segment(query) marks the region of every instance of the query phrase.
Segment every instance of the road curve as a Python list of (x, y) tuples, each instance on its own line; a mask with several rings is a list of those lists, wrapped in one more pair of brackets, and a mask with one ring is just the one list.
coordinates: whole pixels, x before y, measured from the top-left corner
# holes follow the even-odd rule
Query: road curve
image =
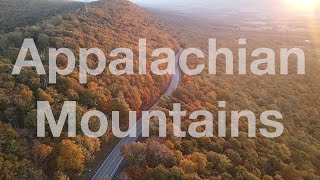
[[(141, 118), (137, 121), (136, 125), (137, 129), (137, 137), (131, 137), (127, 136), (127, 137), (121, 139), (121, 140), (116, 146), (98, 170), (92, 179), (93, 180), (103, 180), (112, 179), (114, 176), (119, 167), (123, 160), (123, 156), (121, 154), (121, 146), (129, 144), (135, 142), (141, 136), (142, 132), (142, 118)], [(182, 49), (177, 53), (176, 58), (176, 67), (175, 65), (176, 72), (172, 77), (171, 82), (166, 91), (164, 95), (171, 95), (176, 88), (178, 87), (181, 77), (181, 72), (179, 66), (179, 58), (183, 50)], [(159, 100), (148, 110), (150, 111), (154, 109), (160, 100)]]

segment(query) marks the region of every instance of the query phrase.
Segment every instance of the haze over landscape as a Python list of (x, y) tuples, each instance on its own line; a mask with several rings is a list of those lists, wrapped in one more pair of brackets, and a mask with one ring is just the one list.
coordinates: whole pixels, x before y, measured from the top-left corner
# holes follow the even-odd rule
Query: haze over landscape
[[(101, 0), (85, 5), (86, 0), (0, 0), (0, 180), (168, 180), (320, 180), (320, 16), (319, 12), (320, 0)], [(123, 132), (129, 128), (132, 112), (136, 112), (137, 136), (119, 137), (113, 133), (114, 124), (110, 121), (118, 118), (112, 112), (118, 112), (119, 127)], [(203, 71), (196, 76), (182, 70), (182, 53), (189, 52), (189, 48), (201, 51), (204, 56), (189, 53), (185, 63), (191, 69), (203, 66)], [(150, 117), (147, 121), (150, 127), (149, 136), (142, 138), (142, 113), (155, 110), (163, 113), (162, 117)], [(13, 69), (19, 67), (17, 57), (25, 52), (23, 61), (35, 61), (44, 69), (44, 73), (38, 73), (39, 66), (23, 67), (17, 75)], [(99, 74), (87, 73), (87, 83), (80, 83), (84, 65), (92, 72), (100, 65), (106, 66)], [(165, 69), (174, 61), (176, 74), (153, 74), (152, 68)], [(54, 132), (61, 134), (56, 137), (49, 122), (51, 112), (53, 121), (66, 120), (64, 126)], [(268, 138), (262, 134), (262, 130), (271, 134), (278, 130), (274, 123), (282, 125), (282, 132), (278, 137)], [(225, 48), (226, 55), (214, 53), (214, 47), (208, 47), (208, 39), (216, 39), (216, 49)], [(102, 53), (88, 55), (85, 60), (80, 53), (92, 48), (100, 49)], [(187, 132), (185, 137), (176, 137), (176, 118), (180, 122), (181, 130)], [(61, 113), (67, 102), (76, 104), (69, 115)], [(261, 115), (268, 110), (278, 113), (282, 116), (268, 116), (269, 125)], [(178, 103), (181, 107), (181, 117), (175, 118), (171, 112)], [(132, 73), (117, 75), (114, 69), (124, 70), (132, 64)], [(173, 50), (155, 57), (155, 49), (168, 48)], [(302, 54), (282, 56), (281, 52), (294, 49)], [(27, 54), (22, 46), (27, 39), (33, 45)], [(60, 48), (68, 49), (69, 55), (51, 53)], [(44, 113), (39, 102), (47, 103), (49, 113)], [(117, 47), (133, 53), (120, 52), (116, 55), (112, 53)], [(196, 137), (190, 134), (190, 129), (206, 135)], [(139, 42), (145, 39), (147, 44), (145, 52)], [(196, 111), (205, 111), (205, 115), (191, 116)], [(141, 63), (146, 70), (146, 74), (139, 74)], [(69, 73), (64, 74), (52, 71), (52, 67)], [(88, 112), (94, 112), (99, 114), (86, 119)], [(69, 129), (72, 124), (76, 129), (75, 137)], [(166, 138), (159, 135), (159, 130), (166, 130)], [(91, 135), (102, 129), (103, 134), (96, 137)], [(50, 83), (51, 71), (57, 83)], [(39, 114), (48, 117), (39, 123)], [(89, 135), (83, 131), (83, 126), (92, 131)], [(39, 126), (42, 131), (45, 137), (38, 135)], [(232, 134), (234, 128), (238, 131), (238, 136)], [(216, 67), (216, 73), (212, 73), (212, 67)], [(262, 73), (256, 75), (252, 69)], [(108, 128), (104, 132), (101, 124)], [(278, 73), (287, 70), (288, 74)], [(299, 73), (302, 68), (306, 73)], [(102, 123), (101, 119), (110, 124)], [(219, 129), (225, 125), (225, 130)]]
[(320, 26), (320, 7), (319, 3), (315, 5), (314, 10), (308, 10), (297, 8), (299, 3), (292, 5), (289, 0), (261, 0), (258, 4), (256, 0), (240, 0), (236, 1), (232, 0), (171, 0), (130, 0), (133, 2), (145, 8), (161, 11), (173, 12), (183, 16), (209, 20), (209, 22), (216, 22), (238, 26), (244, 25), (246, 29), (252, 30), (267, 30), (269, 29), (283, 31), (306, 31), (311, 30), (306, 27), (311, 23), (317, 24), (318, 29)]

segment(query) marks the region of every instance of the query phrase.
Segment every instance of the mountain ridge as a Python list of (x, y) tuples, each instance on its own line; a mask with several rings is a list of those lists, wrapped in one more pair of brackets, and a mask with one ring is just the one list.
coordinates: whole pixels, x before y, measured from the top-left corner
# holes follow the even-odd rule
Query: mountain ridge
[[(159, 97), (165, 90), (170, 80), (170, 76), (160, 76), (152, 75), (149, 71), (146, 76), (139, 75), (113, 76), (106, 69), (100, 76), (89, 76), (89, 83), (84, 85), (79, 84), (77, 68), (70, 76), (57, 76), (57, 84), (46, 84), (46, 76), (36, 74), (35, 70), (31, 68), (23, 68), (21, 74), (16, 76), (10, 75), (24, 38), (33, 38), (40, 53), (42, 61), (46, 69), (48, 65), (48, 48), (69, 48), (77, 55), (80, 48), (99, 48), (107, 53), (118, 47), (125, 47), (133, 50), (135, 66), (138, 62), (138, 44), (139, 38), (146, 38), (148, 43), (147, 52), (148, 67), (152, 59), (151, 54), (152, 50), (159, 47), (169, 47), (173, 49), (178, 49), (179, 45), (178, 41), (160, 27), (160, 23), (138, 7), (125, 0), (110, 0), (92, 3), (88, 13), (84, 8), (76, 8), (69, 11), (49, 16), (44, 19), (26, 26), (19, 26), (13, 31), (6, 33), (1, 33), (0, 38), (0, 125), (0, 131), (1, 137), (7, 137), (0, 140), (0, 179), (61, 179), (68, 178), (77, 179), (84, 170), (88, 163), (100, 161), (94, 158), (101, 149), (99, 159), (104, 159), (108, 151), (102, 147), (112, 147), (117, 141), (109, 131), (101, 139), (87, 137), (82, 134), (70, 139), (63, 135), (59, 138), (52, 138), (47, 128), (47, 138), (36, 138), (36, 125), (37, 101), (49, 101), (55, 117), (59, 116), (64, 101), (77, 101), (77, 128), (80, 128), (80, 117), (87, 111), (91, 109), (97, 109), (111, 117), (111, 111), (120, 111), (121, 126), (126, 129), (128, 112), (132, 110), (139, 111), (143, 105), (149, 104)], [(61, 55), (57, 59), (58, 68), (65, 68), (68, 62), (65, 56)], [(98, 119), (94, 119), (88, 126), (96, 131), (99, 127)], [(95, 67), (97, 62), (95, 56), (88, 58), (89, 67)], [(118, 57), (107, 57), (108, 62), (116, 58), (121, 58), (120, 54)], [(19, 146), (11, 144), (12, 141), (19, 142)], [(13, 147), (18, 150), (10, 152)], [(68, 130), (65, 126), (64, 131)]]

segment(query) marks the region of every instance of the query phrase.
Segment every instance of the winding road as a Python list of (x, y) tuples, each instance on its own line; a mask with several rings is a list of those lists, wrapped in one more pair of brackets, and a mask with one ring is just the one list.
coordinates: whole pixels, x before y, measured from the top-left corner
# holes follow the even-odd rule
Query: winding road
[[(121, 146), (129, 144), (135, 142), (141, 136), (142, 132), (142, 119), (141, 117), (137, 123), (136, 122), (137, 132), (137, 137), (131, 137), (127, 136), (127, 137), (121, 139), (121, 140), (116, 146), (101, 166), (92, 179), (93, 180), (103, 180), (112, 179), (120, 166), (124, 159), (122, 155), (121, 154)], [(181, 72), (179, 66), (179, 58), (183, 50), (181, 48), (180, 50), (176, 55), (176, 72), (172, 77), (171, 82), (166, 91), (163, 95), (171, 95), (176, 88), (178, 87), (181, 77)], [(159, 100), (148, 110), (150, 111), (154, 109), (159, 102), (161, 100)]]

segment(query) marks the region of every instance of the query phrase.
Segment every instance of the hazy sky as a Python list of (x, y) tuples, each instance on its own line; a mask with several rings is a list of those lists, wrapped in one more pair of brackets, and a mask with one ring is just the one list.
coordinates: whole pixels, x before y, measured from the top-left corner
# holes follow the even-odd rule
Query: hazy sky
[(130, 0), (133, 2), (139, 5), (148, 7), (169, 9), (174, 9), (178, 7), (181, 8), (192, 9), (201, 8), (212, 9), (210, 10), (223, 9), (238, 10), (245, 11), (258, 11), (262, 9), (269, 8), (274, 8), (272, 9), (278, 8), (280, 4), (279, 1), (273, 0), (236, 0), (238, 1), (232, 0)]
[(237, 14), (241, 13), (247, 17), (269, 17), (273, 18), (277, 14), (285, 12), (286, 10), (283, 5), (282, 0), (220, 0), (130, 0), (134, 3), (142, 7), (158, 9), (159, 10), (172, 11), (187, 15), (201, 18), (214, 18), (230, 16), (230, 13)]
[[(75, 0), (73, 1), (85, 2), (87, 0)], [(99, 1), (97, 0), (88, 0), (88, 2)]]

